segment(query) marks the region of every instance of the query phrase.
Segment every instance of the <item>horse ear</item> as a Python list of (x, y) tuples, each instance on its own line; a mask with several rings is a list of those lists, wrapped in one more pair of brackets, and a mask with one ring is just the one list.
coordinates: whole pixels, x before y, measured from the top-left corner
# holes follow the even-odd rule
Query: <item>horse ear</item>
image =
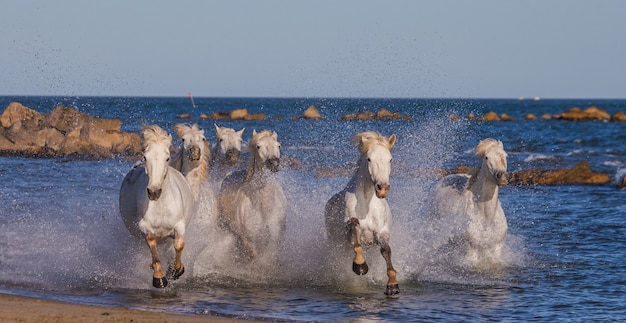
[(252, 135), (255, 136), (257, 135), (257, 133), (255, 129), (253, 129), (253, 131)]
[(216, 129), (216, 134), (219, 136), (221, 129), (218, 125), (214, 123), (215, 131)]
[(395, 134), (392, 134), (390, 137), (388, 143), (389, 141), (389, 146), (390, 150), (392, 149), (395, 143), (397, 138)]
[(274, 131), (272, 131), (272, 138), (275, 140), (277, 140), (278, 136), (278, 134)]
[(243, 133), (245, 129), (246, 128), (242, 128), (242, 129), (236, 132), (240, 138), (241, 136), (242, 138)]

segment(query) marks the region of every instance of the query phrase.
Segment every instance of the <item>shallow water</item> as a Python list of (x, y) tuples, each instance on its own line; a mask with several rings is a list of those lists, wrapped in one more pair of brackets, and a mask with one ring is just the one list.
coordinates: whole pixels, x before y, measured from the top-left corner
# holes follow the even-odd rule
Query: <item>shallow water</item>
[[(617, 189), (615, 184), (600, 186), (504, 187), (499, 192), (509, 225), (505, 257), (507, 266), (499, 270), (477, 271), (459, 267), (437, 255), (438, 248), (446, 241), (442, 232), (453, 230), (451, 223), (434, 222), (428, 215), (428, 194), (436, 179), (434, 168), (476, 163), (469, 150), (482, 138), (493, 137), (502, 140), (509, 155), (509, 170), (570, 167), (586, 159), (593, 170), (607, 172), (617, 181), (623, 176), (626, 151), (623, 147), (625, 124), (592, 122), (576, 123), (554, 120), (518, 121), (511, 123), (450, 122), (447, 114), (483, 113), (492, 109), (522, 118), (524, 113), (557, 113), (575, 105), (586, 107), (590, 102), (565, 100), (521, 102), (514, 100), (319, 100), (293, 99), (195, 99), (204, 113), (247, 106), (251, 113), (262, 111), (273, 119), (262, 122), (220, 122), (220, 126), (246, 127), (245, 141), (253, 129), (276, 129), (284, 156), (295, 157), (309, 165), (298, 169), (283, 168), (279, 173), (289, 204), (286, 236), (278, 263), (236, 264), (223, 250), (231, 241), (207, 222), (213, 212), (211, 199), (203, 200), (196, 224), (190, 230), (184, 256), (187, 273), (162, 291), (151, 288), (150, 254), (144, 242), (131, 237), (119, 218), (117, 200), (121, 180), (134, 162), (117, 159), (94, 161), (51, 159), (0, 158), (0, 197), (6, 206), (0, 211), (0, 291), (79, 303), (126, 307), (202, 315), (292, 321), (410, 321), (414, 320), (471, 321), (527, 321), (531, 320), (616, 321), (626, 319), (626, 260), (625, 191)], [(362, 278), (351, 273), (351, 256), (326, 250), (324, 240), (323, 208), (328, 198), (345, 186), (348, 177), (316, 178), (315, 166), (350, 166), (359, 156), (349, 141), (354, 132), (372, 129), (399, 136), (393, 154), (392, 190), (388, 199), (394, 216), (391, 245), (402, 293), (389, 298), (383, 294), (386, 279), (383, 262), (377, 249), (366, 252), (371, 271)], [(18, 99), (29, 107), (48, 113), (53, 103), (64, 102), (96, 116), (122, 118), (124, 130), (136, 131), (143, 121), (155, 122), (170, 130), (178, 113), (197, 113), (180, 98), (1, 98), (0, 103)], [(413, 120), (395, 121), (337, 122), (340, 115), (366, 109), (377, 110), (382, 107), (414, 116)], [(317, 104), (326, 119), (317, 122), (305, 120), (288, 121), (290, 116), (299, 114), (311, 103)], [(626, 111), (626, 101), (601, 101), (594, 103), (601, 108)], [(193, 119), (205, 130), (213, 142), (212, 121)], [(286, 120), (274, 120), (276, 114)]]

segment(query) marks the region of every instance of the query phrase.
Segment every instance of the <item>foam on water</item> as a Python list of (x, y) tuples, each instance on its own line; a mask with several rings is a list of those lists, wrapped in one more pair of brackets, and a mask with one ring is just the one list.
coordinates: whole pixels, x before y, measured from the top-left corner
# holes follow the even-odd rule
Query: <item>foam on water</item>
[[(4, 220), (1, 238), (3, 270), (0, 279), (24, 286), (36, 286), (44, 290), (75, 290), (87, 292), (107, 288), (151, 289), (150, 252), (144, 241), (129, 235), (118, 214), (117, 197), (119, 185), (126, 169), (123, 163), (118, 170), (104, 169), (88, 176), (101, 177), (115, 175), (97, 192), (69, 192), (66, 200), (43, 205), (25, 205), (22, 211), (17, 204), (9, 208), (20, 214)], [(326, 201), (346, 185), (348, 177), (315, 179), (313, 168), (300, 170), (283, 169), (279, 174), (289, 204), (285, 237), (278, 258), (264, 257), (248, 263), (239, 261), (236, 256), (233, 237), (214, 225), (216, 203), (213, 188), (205, 187), (197, 212), (187, 230), (183, 262), (188, 270), (177, 285), (191, 279), (211, 284), (226, 281), (248, 284), (277, 284), (311, 286), (326, 286), (336, 284), (348, 288), (372, 284), (383, 286), (386, 280), (385, 264), (376, 246), (365, 253), (371, 271), (364, 277), (358, 277), (351, 272), (352, 253), (326, 244), (323, 214)], [(463, 222), (449, 220), (436, 222), (428, 213), (430, 191), (441, 168), (455, 156), (453, 152), (458, 151), (457, 143), (465, 136), (463, 123), (434, 118), (414, 130), (397, 129), (408, 134), (399, 138), (393, 153), (392, 189), (389, 199), (394, 219), (391, 241), (392, 257), (401, 284), (419, 281), (450, 282), (461, 284), (480, 284), (487, 277), (476, 274), (461, 276), (448, 259), (440, 257), (438, 252), (452, 234), (461, 230)], [(163, 264), (172, 261), (174, 253), (169, 243), (159, 248)], [(509, 248), (506, 262), (516, 265), (521, 255), (513, 248)], [(510, 235), (506, 245), (519, 243), (517, 237)], [(346, 145), (330, 142), (323, 150)], [(93, 204), (89, 200), (100, 195), (101, 203)], [(49, 178), (51, 187), (63, 178)], [(359, 156), (352, 146), (354, 161)], [(328, 156), (338, 153), (335, 148)], [(48, 215), (34, 214), (42, 211)]]

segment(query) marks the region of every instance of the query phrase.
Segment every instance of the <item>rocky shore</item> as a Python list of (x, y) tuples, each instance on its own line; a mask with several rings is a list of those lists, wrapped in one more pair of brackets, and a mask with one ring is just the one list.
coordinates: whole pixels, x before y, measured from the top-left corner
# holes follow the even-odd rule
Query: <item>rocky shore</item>
[(29, 108), (17, 102), (11, 102), (0, 116), (0, 155), (6, 156), (45, 157), (62, 157), (71, 156), (96, 159), (103, 158), (108, 158), (118, 155), (138, 155), (141, 151), (141, 139), (137, 133), (120, 132), (121, 123), (120, 119), (108, 119), (96, 118), (60, 104), (49, 114), (43, 114)]

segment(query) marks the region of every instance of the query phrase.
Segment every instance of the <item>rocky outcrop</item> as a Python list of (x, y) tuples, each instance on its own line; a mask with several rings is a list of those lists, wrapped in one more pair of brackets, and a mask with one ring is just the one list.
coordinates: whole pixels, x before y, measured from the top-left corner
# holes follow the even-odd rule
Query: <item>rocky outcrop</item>
[(12, 102), (5, 110), (0, 117), (1, 126), (0, 131), (0, 155), (15, 155), (33, 157), (59, 157), (71, 155), (89, 158), (106, 158), (118, 155), (137, 155), (141, 153), (141, 139), (137, 134), (120, 132), (121, 121), (117, 119), (107, 119), (97, 118), (59, 104), (50, 114), (43, 114), (28, 108), (17, 102)]
[(413, 117), (406, 115), (402, 115), (397, 112), (392, 112), (388, 110), (383, 108), (377, 112), (368, 111), (362, 112), (357, 112), (353, 114), (346, 114), (341, 117), (340, 120), (362, 120), (360, 121), (367, 120), (397, 120), (399, 119), (404, 120), (409, 120)]
[(601, 120), (610, 120), (611, 116), (605, 111), (594, 106), (591, 106), (584, 110), (578, 107), (574, 107), (560, 114), (555, 117), (557, 119), (561, 119), (573, 121)]
[(319, 111), (315, 105), (310, 105), (305, 111), (303, 115), (303, 118), (306, 119), (321, 119), (321, 115)]
[(579, 185), (583, 184), (588, 185), (592, 185), (607, 184), (611, 182), (610, 176), (608, 174), (593, 172), (590, 168), (586, 160), (571, 168), (567, 169), (543, 170), (539, 169), (521, 170), (512, 173), (510, 177), (510, 185)]
[(200, 117), (202, 119), (207, 119), (230, 120), (266, 120), (266, 115), (261, 113), (253, 114), (249, 114), (246, 108), (242, 108), (240, 109), (236, 109), (229, 112), (215, 112), (209, 115), (205, 114), (201, 114)]
[[(579, 121), (609, 121), (626, 122), (626, 113), (619, 111), (611, 115), (604, 110), (594, 106), (591, 106), (584, 110), (579, 107), (573, 107), (561, 113), (552, 115), (547, 113), (540, 116), (542, 120), (550, 120), (554, 119), (558, 120)], [(503, 113), (499, 115), (495, 111), (490, 111), (483, 116), (478, 117), (472, 113), (468, 113), (467, 120), (492, 121), (516, 121), (513, 117)], [(531, 113), (527, 113), (524, 118), (524, 120), (538, 120), (537, 116)], [(449, 120), (460, 120), (461, 118), (455, 114), (449, 116)]]

